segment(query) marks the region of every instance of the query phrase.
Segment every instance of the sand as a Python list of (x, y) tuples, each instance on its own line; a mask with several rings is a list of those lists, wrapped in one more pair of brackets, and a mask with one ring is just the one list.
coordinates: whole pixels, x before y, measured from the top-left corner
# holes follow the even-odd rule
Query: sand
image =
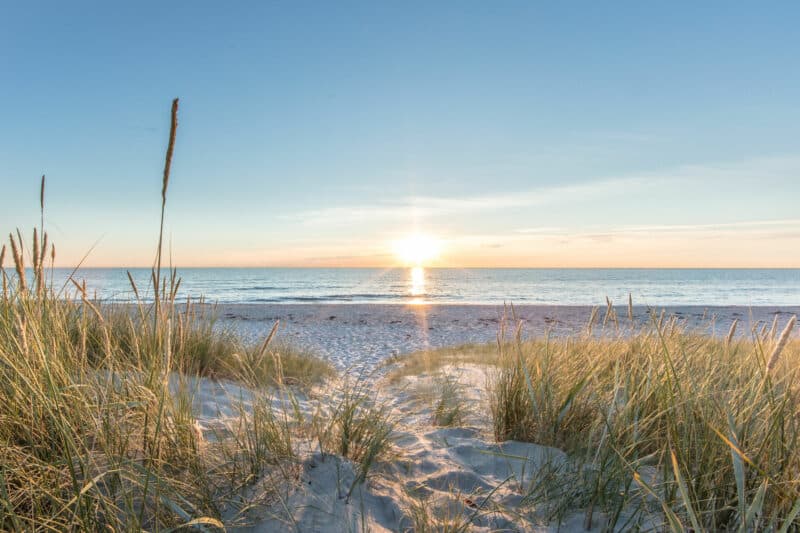
[[(371, 369), (388, 357), (423, 349), (494, 341), (504, 314), (504, 306), (486, 305), (405, 305), (383, 304), (226, 304), (218, 307), (221, 324), (232, 328), (252, 342), (258, 342), (268, 333), (276, 320), (280, 320), (279, 336), (300, 347), (307, 348), (330, 361), (340, 369)], [(707, 334), (726, 335), (733, 320), (739, 320), (738, 335), (749, 334), (751, 324), (771, 323), (775, 314), (782, 323), (793, 314), (800, 314), (800, 307), (711, 307), (684, 306), (664, 308), (667, 315), (675, 315), (689, 327)], [(554, 335), (568, 335), (585, 330), (592, 312), (589, 306), (529, 306), (515, 306), (516, 315), (523, 321), (523, 333), (527, 336), (537, 336), (549, 332)], [(650, 308), (634, 305), (634, 324), (642, 324), (650, 320)], [(625, 306), (616, 306), (622, 334), (630, 327)], [(605, 305), (599, 308), (596, 331), (600, 331), (605, 314)], [(607, 332), (616, 333), (614, 324), (610, 321), (606, 324)]]
[[(247, 491), (241, 505), (229, 508), (224, 518), (232, 530), (259, 533), (290, 531), (330, 533), (346, 531), (414, 531), (414, 512), (423, 509), (452, 524), (467, 524), (465, 531), (499, 531), (572, 532), (585, 531), (586, 512), (582, 509), (556, 509), (545, 500), (533, 503), (523, 500), (529, 489), (544, 478), (568, 491), (580, 490), (573, 486), (574, 467), (565, 453), (555, 448), (514, 441), (494, 443), (486, 399), (487, 367), (467, 364), (446, 367), (430, 375), (406, 376), (392, 383), (384, 379), (375, 381), (375, 401), (389, 403), (394, 426), (391, 457), (380, 462), (363, 483), (352, 484), (357, 472), (353, 463), (334, 455), (322, 455), (304, 439), (297, 439), (298, 466), (290, 481), (268, 472)], [(255, 393), (234, 383), (172, 376), (171, 386), (175, 391), (181, 384), (194, 392), (193, 405), (201, 432), (208, 441), (220, 438), (242, 412), (248, 413)], [(433, 422), (433, 404), (427, 394), (445, 376), (458, 381), (467, 410), (461, 423), (454, 427), (436, 427)], [(298, 395), (299, 408), (307, 415), (316, 408), (309, 395)], [(589, 531), (602, 531), (606, 517), (595, 512)], [(652, 517), (641, 518), (646, 529), (662, 522), (656, 510)], [(643, 476), (652, 478), (652, 473), (642, 472)]]

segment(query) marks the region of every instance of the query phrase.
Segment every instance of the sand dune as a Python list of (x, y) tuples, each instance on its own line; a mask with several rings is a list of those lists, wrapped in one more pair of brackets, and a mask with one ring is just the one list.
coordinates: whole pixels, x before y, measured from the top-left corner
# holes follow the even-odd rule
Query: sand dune
[[(392, 433), (392, 458), (380, 462), (364, 483), (354, 483), (357, 468), (349, 461), (337, 456), (320, 454), (313, 444), (300, 440), (295, 475), (288, 480), (269, 472), (246, 493), (251, 501), (262, 502), (242, 513), (236, 508), (230, 508), (227, 518), (234, 530), (256, 532), (292, 531), (330, 533), (346, 531), (410, 531), (420, 528), (419, 520), (436, 520), (438, 525), (468, 526), (467, 531), (585, 531), (586, 510), (556, 508), (545, 498), (537, 502), (525, 501), (532, 487), (545, 481), (560, 490), (579, 491), (572, 483), (575, 467), (560, 449), (513, 441), (495, 443), (491, 434), (485, 391), (488, 368), (478, 365), (447, 366), (436, 373), (405, 377), (391, 384), (382, 379), (375, 382), (375, 401), (389, 404), (396, 428)], [(178, 381), (195, 391), (193, 404), (206, 439), (217, 439), (221, 429), (250, 407), (254, 392), (233, 383), (173, 376), (172, 387), (178, 387)], [(442, 377), (458, 380), (466, 412), (461, 424), (455, 427), (436, 427), (433, 422), (433, 407), (426, 395)], [(298, 395), (296, 403), (308, 415), (316, 408), (312, 396)], [(594, 514), (589, 531), (601, 531), (605, 523), (605, 516)], [(642, 526), (658, 524), (661, 518), (655, 515)], [(277, 398), (274, 407), (280, 409), (282, 400)]]

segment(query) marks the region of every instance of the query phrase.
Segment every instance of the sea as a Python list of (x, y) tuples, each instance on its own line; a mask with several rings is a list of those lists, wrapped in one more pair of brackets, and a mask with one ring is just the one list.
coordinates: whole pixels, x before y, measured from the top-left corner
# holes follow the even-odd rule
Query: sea
[[(605, 305), (607, 297), (617, 304), (627, 304), (629, 294), (635, 305), (664, 306), (680, 305), (725, 306), (800, 306), (800, 269), (573, 269), (551, 268), (522, 269), (512, 268), (413, 268), (178, 268), (180, 280), (178, 299), (205, 297), (205, 301), (223, 303), (274, 304), (290, 303), (391, 304), (415, 303), (438, 304)], [(85, 268), (80, 270), (56, 269), (51, 273), (55, 287), (65, 287), (65, 294), (74, 296), (74, 285), (67, 282), (70, 276), (81, 283), (85, 280), (88, 292), (107, 302), (126, 302), (135, 298), (127, 273), (134, 279), (142, 299), (152, 298), (150, 269)]]

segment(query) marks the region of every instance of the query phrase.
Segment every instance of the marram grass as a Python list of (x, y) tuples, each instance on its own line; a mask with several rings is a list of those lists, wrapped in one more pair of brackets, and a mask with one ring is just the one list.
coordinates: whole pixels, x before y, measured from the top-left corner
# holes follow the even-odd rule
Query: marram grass
[[(331, 366), (311, 355), (269, 342), (257, 347), (245, 346), (231, 333), (215, 325), (213, 308), (200, 301), (175, 302), (180, 281), (174, 268), (162, 281), (160, 271), (161, 237), (152, 279), (153, 301), (143, 302), (141, 290), (131, 283), (137, 300), (129, 305), (106, 306), (92, 298), (83, 282), (57, 289), (46, 282), (46, 262), (55, 263), (55, 249), (44, 230), (44, 176), (40, 196), (42, 227), (33, 231), (29, 284), (25, 260), (25, 243), (20, 231), (9, 235), (9, 248), (0, 248), (1, 295), (0, 300), (0, 530), (33, 531), (169, 531), (175, 528), (221, 529), (223, 515), (241, 504), (242, 491), (256, 478), (291, 461), (291, 432), (272, 410), (268, 396), (288, 385), (310, 384), (333, 374)], [(194, 416), (186, 375), (236, 380), (252, 387), (252, 409), (242, 409), (239, 421), (228, 429), (229, 435), (209, 441)], [(162, 188), (162, 217), (176, 128), (177, 99), (173, 104), (172, 126)], [(12, 273), (5, 269), (6, 250), (10, 250)]]
[[(641, 493), (648, 493), (663, 517), (664, 529), (679, 531), (795, 531), (800, 525), (800, 406), (800, 341), (790, 338), (796, 317), (789, 317), (779, 336), (777, 322), (771, 328), (753, 327), (750, 335), (736, 338), (734, 325), (723, 339), (695, 333), (654, 315), (649, 324), (620, 336), (617, 332), (524, 340), (520, 336), (500, 334), (498, 343), (420, 352), (399, 358), (389, 378), (465, 363), (486, 365), (490, 415), (495, 439), (527, 441), (561, 448), (568, 453), (574, 466), (568, 485), (582, 489), (565, 492), (563, 510), (584, 509), (589, 524), (602, 513), (609, 527), (632, 527), (631, 509), (646, 515)], [(564, 477), (546, 491), (550, 500), (563, 491)]]
[[(285, 385), (307, 385), (333, 374), (331, 366), (311, 355), (276, 344), (253, 347), (242, 345), (234, 335), (214, 325), (212, 306), (163, 299), (158, 320), (152, 320), (153, 304), (105, 306), (90, 299), (82, 285), (71, 298), (59, 298), (52, 287), (37, 289), (2, 271), (7, 290), (0, 300), (0, 530), (37, 530), (164, 529), (199, 520), (207, 526), (219, 524), (226, 495), (257, 473), (237, 466), (243, 461), (263, 466), (270, 462), (263, 455), (283, 459), (275, 440), (287, 436), (277, 431), (264, 435), (262, 427), (274, 427), (275, 415), (261, 408), (242, 414), (241, 435), (234, 442), (259, 444), (235, 448), (204, 444), (191, 409), (190, 390), (169, 390), (169, 377), (182, 374), (236, 380), (262, 391)], [(21, 261), (23, 243), (17, 240), (13, 254)], [(264, 405), (257, 395), (254, 405)]]

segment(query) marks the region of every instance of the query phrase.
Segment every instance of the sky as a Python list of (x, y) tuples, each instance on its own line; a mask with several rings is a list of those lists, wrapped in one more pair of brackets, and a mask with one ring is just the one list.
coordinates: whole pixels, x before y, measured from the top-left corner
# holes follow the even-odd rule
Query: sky
[(468, 267), (800, 267), (800, 2), (535, 2), (531, 1), (389, 2), (32, 2), (0, 3), (0, 232), (38, 225), (40, 176), (47, 174), (45, 223), (60, 266), (151, 266), (158, 235), (161, 179), (172, 97), (180, 97), (179, 126), (167, 203), (166, 237), (172, 262), (180, 266), (386, 266), (400, 263), (393, 244), (411, 234), (424, 234), (438, 242), (439, 253), (429, 265)]

